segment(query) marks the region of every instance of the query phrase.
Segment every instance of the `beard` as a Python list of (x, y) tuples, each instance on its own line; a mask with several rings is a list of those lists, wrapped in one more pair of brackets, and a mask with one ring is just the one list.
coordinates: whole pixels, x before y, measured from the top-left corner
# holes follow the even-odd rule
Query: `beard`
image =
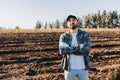
[(73, 29), (73, 30), (77, 28), (77, 25), (73, 23), (71, 29)]

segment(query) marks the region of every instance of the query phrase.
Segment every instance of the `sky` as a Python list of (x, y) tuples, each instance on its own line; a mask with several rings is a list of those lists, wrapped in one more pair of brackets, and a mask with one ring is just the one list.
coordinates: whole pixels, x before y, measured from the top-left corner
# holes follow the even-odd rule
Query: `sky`
[(83, 15), (91, 14), (93, 13), (97, 13), (99, 9), (101, 12), (101, 14), (103, 10), (111, 11), (116, 10), (120, 15), (120, 5), (119, 7), (120, 0), (0, 0), (0, 27), (11, 28), (15, 28), (15, 26), (18, 26), (22, 28), (30, 29), (34, 28), (37, 21), (39, 21), (45, 24), (45, 22), (52, 23), (50, 22), (55, 22), (56, 20), (57, 19), (61, 21), (63, 21), (67, 16), (71, 14), (82, 18)]

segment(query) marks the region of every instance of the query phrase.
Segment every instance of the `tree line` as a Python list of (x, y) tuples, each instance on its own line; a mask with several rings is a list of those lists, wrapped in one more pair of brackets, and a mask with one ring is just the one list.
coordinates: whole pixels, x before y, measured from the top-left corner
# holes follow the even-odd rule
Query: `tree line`
[[(81, 28), (120, 28), (120, 14), (118, 14), (118, 12), (114, 10), (115, 11), (108, 11), (108, 13), (105, 9), (102, 13), (100, 13), (100, 9), (98, 12), (93, 14), (89, 14), (85, 16), (82, 16), (82, 18), (78, 17), (78, 26)], [(47, 21), (43, 26), (43, 23), (39, 21), (36, 22), (36, 26), (35, 27), (36, 29), (40, 28), (44, 28), (44, 29), (48, 28), (52, 28), (50, 29), (55, 28), (68, 28), (67, 23), (66, 25), (67, 22), (65, 18), (61, 23), (60, 20), (57, 19), (56, 21), (51, 23), (47, 23)]]

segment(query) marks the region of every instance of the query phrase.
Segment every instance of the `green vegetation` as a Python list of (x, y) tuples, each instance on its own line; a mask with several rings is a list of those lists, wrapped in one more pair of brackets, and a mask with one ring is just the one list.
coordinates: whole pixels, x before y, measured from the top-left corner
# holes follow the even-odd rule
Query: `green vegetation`
[[(108, 11), (108, 13), (105, 9), (102, 13), (99, 11), (98, 12), (93, 14), (94, 13), (90, 14), (89, 14), (83, 17), (82, 18), (78, 17), (78, 24), (79, 22), (78, 26), (81, 28), (120, 28), (120, 14), (117, 13), (117, 11)], [(38, 28), (36, 29), (41, 28), (47, 29), (45, 28), (52, 28), (50, 29), (54, 28), (58, 29), (59, 28), (68, 28), (66, 22), (67, 22), (65, 18), (63, 21), (60, 22), (57, 18), (56, 21), (51, 23), (49, 21), (49, 25), (47, 22), (43, 25), (41, 24), (44, 24), (38, 21), (37, 22), (35, 28)]]
[(42, 23), (38, 21), (36, 23), (35, 29), (39, 29), (42, 28)]

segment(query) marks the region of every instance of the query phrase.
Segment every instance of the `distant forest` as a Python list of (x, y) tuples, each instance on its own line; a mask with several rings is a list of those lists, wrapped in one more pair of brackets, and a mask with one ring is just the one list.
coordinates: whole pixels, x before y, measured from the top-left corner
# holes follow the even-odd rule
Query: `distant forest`
[[(108, 12), (105, 10), (102, 12), (99, 11), (96, 13), (89, 14), (85, 16), (82, 16), (82, 18), (78, 17), (78, 24), (79, 22), (78, 26), (81, 28), (120, 28), (120, 13), (119, 15), (117, 11), (108, 11)], [(67, 22), (65, 18), (61, 23), (60, 20), (56, 19), (56, 21), (51, 23), (46, 22), (43, 26), (43, 23), (41, 21), (37, 21), (36, 24), (35, 28), (46, 28), (44, 29), (49, 28), (68, 28), (67, 24), (65, 23)]]

